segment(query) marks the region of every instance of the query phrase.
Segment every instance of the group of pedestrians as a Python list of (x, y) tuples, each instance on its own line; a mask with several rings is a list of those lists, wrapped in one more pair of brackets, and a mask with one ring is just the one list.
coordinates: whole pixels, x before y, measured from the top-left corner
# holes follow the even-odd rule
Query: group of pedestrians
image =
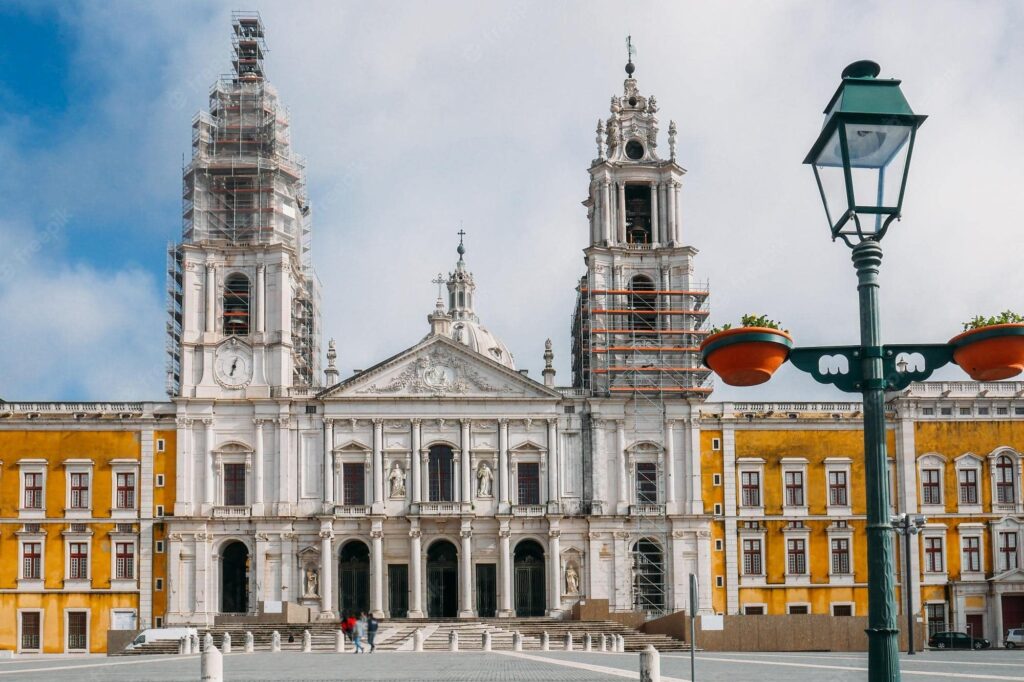
[(341, 629), (346, 636), (354, 645), (354, 653), (367, 653), (364, 647), (364, 643), (370, 647), (368, 653), (375, 652), (375, 639), (379, 625), (378, 621), (372, 614), (359, 613), (358, 618), (351, 614), (341, 617)]

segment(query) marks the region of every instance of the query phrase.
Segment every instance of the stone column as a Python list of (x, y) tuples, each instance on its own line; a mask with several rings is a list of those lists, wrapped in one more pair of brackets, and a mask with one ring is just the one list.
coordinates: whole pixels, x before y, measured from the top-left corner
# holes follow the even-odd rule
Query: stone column
[(508, 445), (508, 419), (503, 418), (499, 419), (499, 464), (498, 468), (499, 492), (499, 511), (507, 511), (510, 503), (509, 496), (509, 474), (510, 476)]
[(670, 506), (669, 513), (675, 512), (673, 508), (676, 500), (676, 496), (674, 444), (674, 422), (671, 420), (666, 420), (664, 427), (665, 449), (665, 460), (664, 464), (665, 474), (664, 478), (665, 484), (665, 504)]
[(500, 593), (500, 602), (498, 616), (503, 617), (511, 617), (515, 615), (512, 606), (512, 568), (510, 542), (510, 531), (508, 525), (508, 520), (501, 520), (499, 530), (499, 576), (501, 588)]
[(560, 531), (557, 526), (557, 521), (550, 522), (548, 550), (549, 560), (549, 616), (555, 616), (561, 612), (561, 581), (560, 546)]
[(204, 446), (206, 453), (206, 458), (204, 470), (205, 493), (204, 498), (204, 503), (208, 505), (215, 505), (215, 484), (216, 464), (213, 451), (214, 447), (213, 420), (209, 418), (203, 419), (205, 430), (205, 435)]
[(207, 263), (206, 268), (206, 299), (205, 322), (205, 331), (211, 333), (215, 331), (216, 288), (216, 266), (212, 263)]
[(371, 531), (372, 549), (371, 548), (372, 560), (372, 568), (373, 572), (370, 609), (377, 618), (383, 618), (383, 555), (382, 538), (383, 534), (378, 521), (373, 524), (379, 526)]
[(263, 428), (264, 420), (256, 417), (254, 420), (255, 427), (254, 458), (254, 492), (253, 505), (259, 505), (258, 513), (263, 514), (262, 506), (264, 499), (264, 460)]
[(255, 323), (255, 331), (262, 334), (265, 330), (265, 323), (266, 317), (265, 310), (266, 306), (265, 287), (265, 266), (258, 263), (256, 271), (255, 296), (256, 308)]
[(331, 526), (332, 522), (328, 520), (322, 523), (320, 532), (321, 546), (320, 584), (321, 608), (320, 619), (330, 619), (334, 618), (333, 609), (333, 573), (332, 569), (333, 559), (332, 541), (334, 534)]
[(472, 601), (474, 577), (472, 573), (472, 532), (469, 520), (463, 522), (462, 529), (460, 533), (461, 539), (460, 564), (460, 618), (470, 618), (475, 617), (475, 609)]
[(421, 419), (410, 419), (411, 433), (411, 451), (410, 455), (411, 475), (410, 485), (412, 494), (412, 503), (418, 503), (422, 500), (421, 493), (421, 471), (420, 460), (421, 438)]
[(612, 243), (611, 229), (610, 194), (610, 183), (607, 181), (602, 181), (602, 234), (605, 241)]
[(690, 435), (689, 456), (687, 462), (687, 470), (688, 488), (687, 492), (689, 513), (699, 515), (704, 514), (704, 505), (702, 495), (701, 434), (699, 417), (693, 416), (687, 422)]
[(281, 600), (296, 602), (302, 596), (301, 583), (301, 576), (297, 579), (295, 573), (295, 543), (296, 533), (288, 531), (280, 534), (281, 561)]
[(547, 500), (550, 513), (560, 513), (559, 505), (560, 499), (558, 462), (557, 419), (552, 418), (547, 420), (547, 467), (548, 481)]
[(670, 226), (667, 231), (667, 241), (677, 242), (677, 198), (675, 182), (673, 181), (667, 184), (667, 193), (669, 205), (668, 213)]
[(697, 610), (699, 614), (709, 615), (714, 614), (712, 600), (711, 549), (712, 539), (710, 530), (702, 529), (697, 532), (697, 555), (696, 560), (698, 576), (698, 601)]
[(618, 499), (619, 513), (626, 513), (629, 502), (627, 483), (628, 479), (628, 464), (625, 449), (625, 423), (623, 419), (616, 421), (616, 444), (617, 450), (616, 457), (618, 484)]
[(618, 195), (618, 214), (617, 239), (620, 244), (626, 243), (626, 212), (625, 185), (624, 181), (617, 183)]
[(591, 227), (592, 239), (593, 244), (599, 244), (601, 239), (601, 187), (599, 182), (595, 182), (594, 193), (594, 198)]
[(291, 419), (287, 416), (283, 416), (278, 419), (278, 475), (277, 479), (278, 495), (278, 514), (285, 515), (291, 515), (291, 483), (293, 479), (292, 469), (289, 425)]
[(192, 419), (178, 418), (176, 421), (177, 461), (176, 482), (177, 500), (174, 507), (176, 516), (186, 516), (192, 514), (193, 479), (190, 473), (193, 465), (192, 430)]
[(670, 241), (670, 233), (669, 202), (668, 197), (669, 191), (667, 183), (659, 183), (659, 220), (661, 237), (660, 242), (663, 244)]
[(677, 182), (673, 182), (673, 186), (672, 188), (674, 199), (673, 205), (675, 218), (673, 228), (673, 238), (676, 242), (680, 241), (681, 225), (681, 201), (680, 192), (681, 184)]
[(471, 502), (472, 498), (471, 469), (471, 465), (470, 420), (465, 419), (461, 421), (461, 458), (460, 462), (461, 474), (461, 501), (465, 503)]
[(209, 574), (210, 550), (208, 542), (211, 537), (206, 533), (201, 531), (194, 534), (194, 604), (189, 606), (197, 615), (201, 613), (206, 614), (217, 610), (212, 601), (207, 578)]
[(335, 485), (333, 460), (334, 440), (334, 419), (325, 417), (323, 420), (325, 435), (325, 445), (323, 457), (324, 499), (325, 510), (330, 508), (332, 514), (335, 501)]
[(600, 506), (603, 514), (603, 505), (609, 501), (607, 486), (607, 462), (604, 444), (603, 421), (596, 418), (591, 422), (592, 452), (591, 474), (593, 488), (592, 497), (595, 508)]
[(651, 216), (652, 242), (657, 243), (661, 241), (660, 235), (659, 212), (658, 190), (659, 186), (656, 182), (651, 184)]
[(424, 617), (422, 601), (422, 579), (421, 532), (418, 525), (417, 519), (409, 532), (410, 542), (410, 565), (411, 597), (408, 618), (420, 618)]
[(375, 514), (381, 512), (383, 504), (383, 461), (382, 457), (383, 439), (383, 420), (378, 418), (373, 420), (372, 491), (372, 499)]
[(414, 455), (420, 457), (421, 463), (421, 499), (424, 503), (430, 501), (429, 488), (429, 451), (425, 450)]

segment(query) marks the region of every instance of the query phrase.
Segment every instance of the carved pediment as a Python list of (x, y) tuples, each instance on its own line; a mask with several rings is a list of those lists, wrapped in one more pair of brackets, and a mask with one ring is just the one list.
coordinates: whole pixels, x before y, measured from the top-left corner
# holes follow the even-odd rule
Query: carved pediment
[(323, 394), (324, 398), (355, 398), (400, 397), (423, 398), (454, 397), (521, 398), (525, 397), (546, 398), (560, 398), (559, 394), (493, 361), (443, 337), (434, 336), (407, 351), (328, 390)]

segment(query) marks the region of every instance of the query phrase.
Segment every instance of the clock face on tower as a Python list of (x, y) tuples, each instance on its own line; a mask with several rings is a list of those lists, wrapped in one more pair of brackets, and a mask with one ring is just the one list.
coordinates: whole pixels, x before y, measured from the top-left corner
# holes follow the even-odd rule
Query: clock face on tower
[(214, 367), (216, 380), (222, 385), (229, 388), (237, 388), (248, 384), (252, 377), (253, 364), (251, 352), (249, 348), (235, 339), (231, 339), (228, 343), (220, 346), (215, 352)]

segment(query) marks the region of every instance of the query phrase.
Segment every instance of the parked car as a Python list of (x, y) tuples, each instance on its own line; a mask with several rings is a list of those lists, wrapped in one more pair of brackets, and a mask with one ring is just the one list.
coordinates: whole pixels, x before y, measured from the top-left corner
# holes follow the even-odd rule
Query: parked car
[(971, 637), (965, 633), (959, 632), (938, 632), (931, 636), (928, 641), (928, 646), (932, 648), (943, 649), (985, 649), (990, 648), (991, 644), (987, 639)]
[(1024, 628), (1009, 629), (1004, 642), (1005, 649), (1011, 649), (1019, 647), (1024, 647)]
[(174, 628), (158, 628), (143, 630), (125, 649), (130, 650), (145, 644), (157, 641), (174, 640), (179, 640), (183, 638), (197, 635), (197, 629), (193, 627), (178, 627)]

